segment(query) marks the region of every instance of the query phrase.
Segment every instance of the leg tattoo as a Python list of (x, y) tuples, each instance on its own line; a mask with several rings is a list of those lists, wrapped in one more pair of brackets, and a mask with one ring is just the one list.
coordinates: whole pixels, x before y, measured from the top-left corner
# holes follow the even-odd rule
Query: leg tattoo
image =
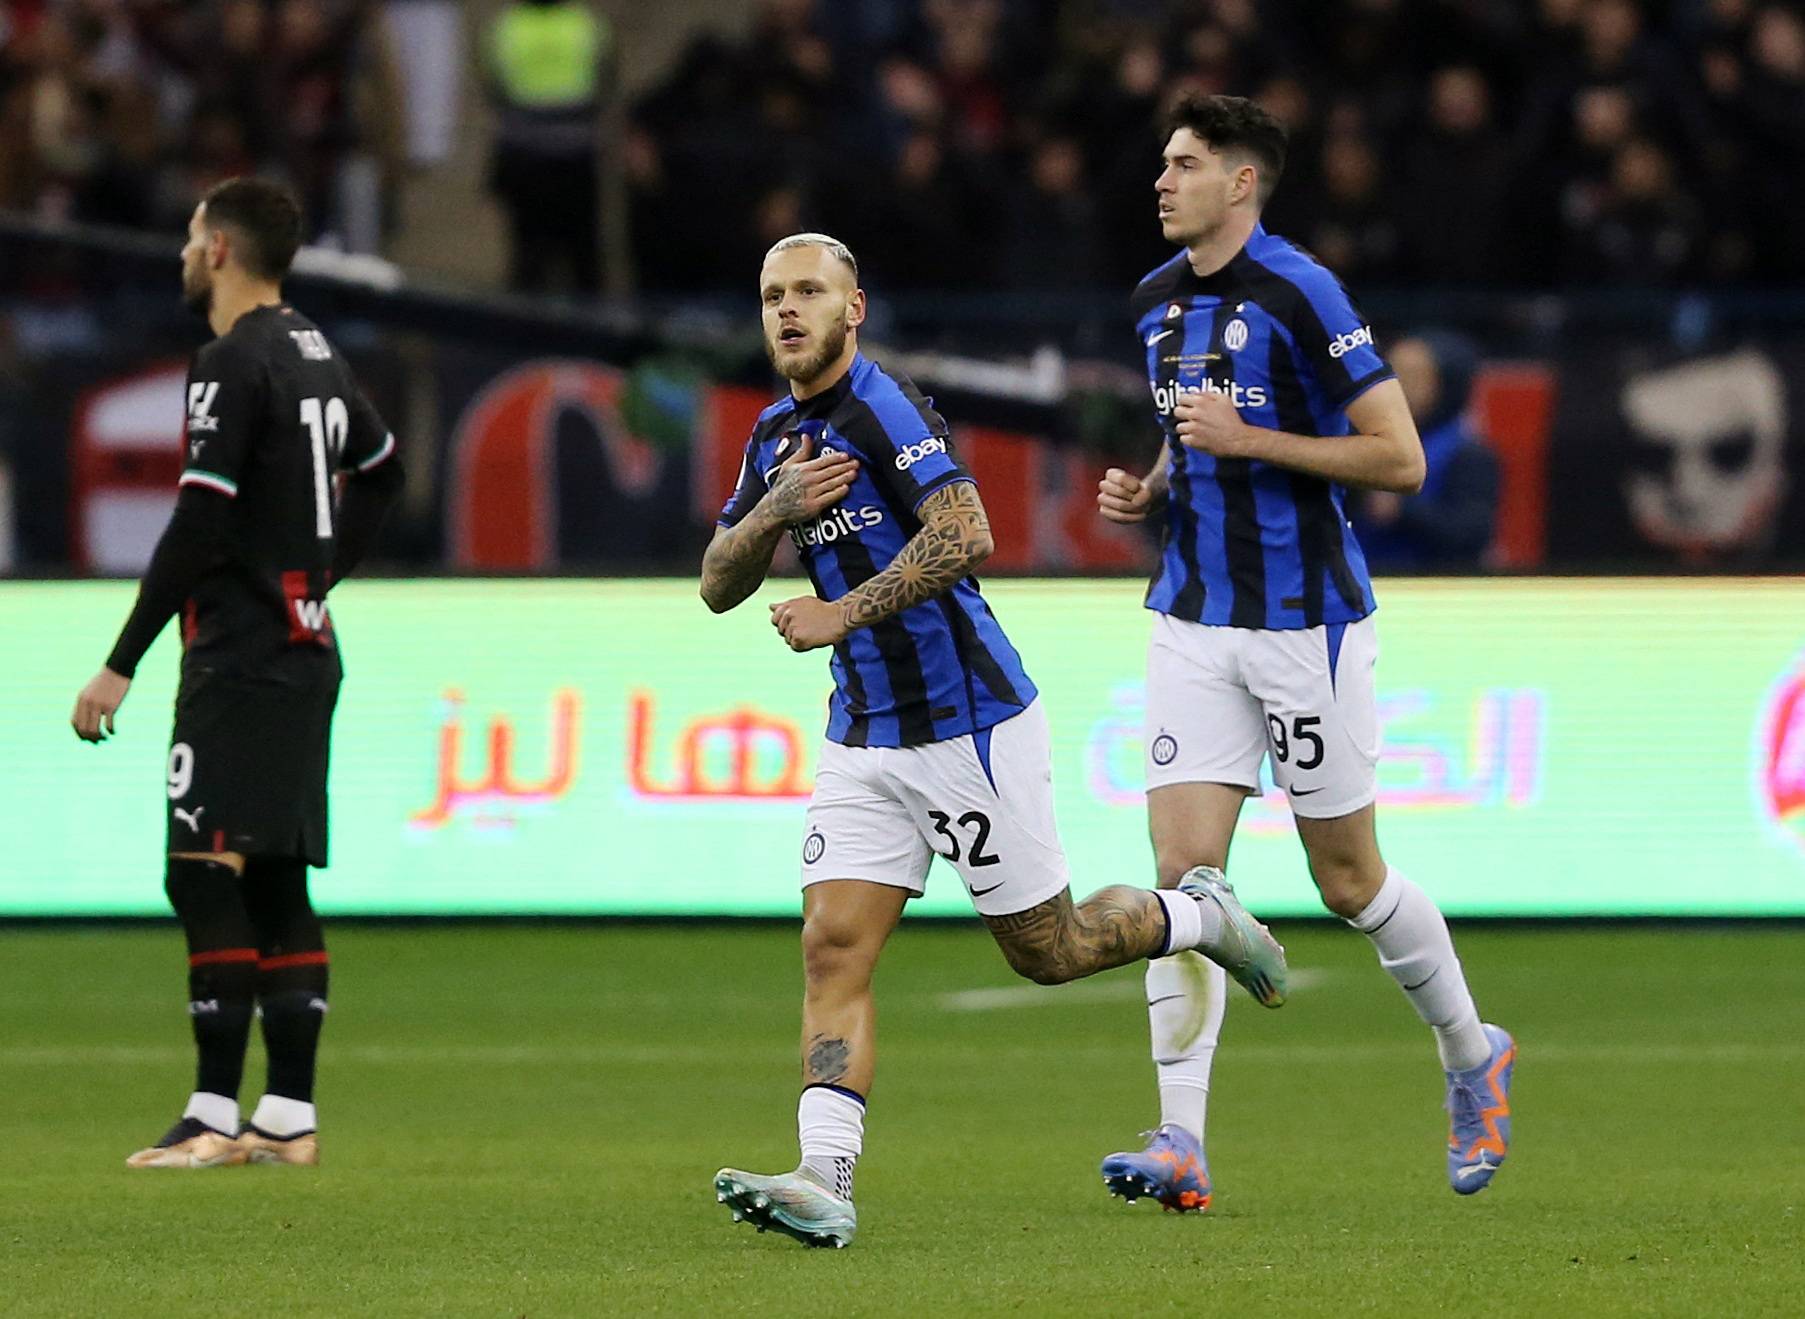
[(1013, 968), (1020, 974), (1041, 984), (1063, 983), (1160, 953), (1166, 939), (1166, 918), (1160, 902), (1151, 891), (1130, 886), (1110, 886), (1075, 905), (1068, 890), (1027, 911), (1004, 916), (983, 918)]
[(817, 1035), (809, 1040), (805, 1057), (805, 1083), (841, 1084), (848, 1071), (851, 1051), (847, 1041), (841, 1038)]

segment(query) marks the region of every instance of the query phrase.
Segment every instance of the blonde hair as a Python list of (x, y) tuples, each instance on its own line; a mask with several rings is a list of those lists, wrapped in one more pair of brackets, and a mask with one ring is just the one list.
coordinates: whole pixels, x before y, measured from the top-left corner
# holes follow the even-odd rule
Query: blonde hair
[(804, 247), (823, 247), (835, 258), (846, 266), (851, 273), (856, 287), (858, 283), (859, 275), (857, 262), (850, 250), (844, 243), (826, 234), (809, 232), (790, 235), (780, 240), (769, 249), (765, 257), (766, 261), (779, 252)]

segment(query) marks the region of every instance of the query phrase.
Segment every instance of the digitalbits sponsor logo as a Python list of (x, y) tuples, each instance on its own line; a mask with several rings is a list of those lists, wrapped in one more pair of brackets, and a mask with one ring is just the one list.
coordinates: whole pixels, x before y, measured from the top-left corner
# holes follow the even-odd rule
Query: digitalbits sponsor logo
[(1153, 741), (1150, 751), (1155, 764), (1162, 767), (1170, 765), (1176, 758), (1178, 747), (1175, 737), (1162, 731)]
[(1245, 386), (1235, 380), (1224, 383), (1206, 378), (1193, 387), (1150, 381), (1150, 388), (1157, 411), (1162, 415), (1173, 415), (1180, 400), (1188, 393), (1212, 393), (1226, 396), (1236, 408), (1263, 408), (1269, 403), (1269, 392), (1261, 385)]
[(836, 507), (825, 512), (810, 522), (790, 527), (791, 538), (799, 550), (811, 547), (831, 544), (841, 539), (855, 536), (862, 530), (877, 526), (885, 520), (883, 511), (870, 505), (853, 509)]
[(826, 849), (825, 837), (817, 830), (811, 832), (806, 836), (803, 848), (803, 859), (806, 865), (812, 865), (818, 862), (824, 854)]
[(1772, 821), (1784, 827), (1805, 847), (1805, 666), (1783, 679), (1773, 690), (1766, 712), (1766, 723), (1758, 745), (1759, 760), (1757, 767), (1762, 799)]

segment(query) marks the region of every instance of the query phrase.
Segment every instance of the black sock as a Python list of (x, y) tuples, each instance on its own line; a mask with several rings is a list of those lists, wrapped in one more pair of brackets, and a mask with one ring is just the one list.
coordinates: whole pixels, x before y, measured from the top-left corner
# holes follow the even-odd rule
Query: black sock
[(256, 931), (258, 950), (256, 989), (262, 1012), (262, 1030), (268, 1058), (267, 1094), (312, 1103), (317, 1049), (327, 1003), (329, 965), (321, 925), (308, 900), (306, 863), (294, 859), (255, 859), (247, 867), (243, 886), (246, 905)]
[(317, 1047), (326, 1006), (323, 990), (325, 974), (321, 967), (322, 991), (300, 990), (261, 993), (263, 1035), (268, 1056), (268, 1075), (266, 1090), (267, 1094), (312, 1103)]
[(188, 948), (189, 1010), (198, 1057), (195, 1090), (236, 1099), (241, 1080), (256, 987), (258, 954), (252, 927), (241, 898), (237, 877), (229, 866), (211, 861), (170, 857), (165, 890), (182, 924)]

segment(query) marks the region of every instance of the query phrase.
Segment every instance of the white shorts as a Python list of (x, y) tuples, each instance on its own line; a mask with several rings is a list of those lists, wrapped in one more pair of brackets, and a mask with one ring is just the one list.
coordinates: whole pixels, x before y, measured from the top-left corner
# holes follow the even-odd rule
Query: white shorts
[(1037, 699), (1020, 713), (984, 732), (909, 748), (855, 748), (825, 743), (806, 820), (801, 886), (832, 879), (855, 879), (903, 888), (921, 896), (936, 853), (955, 865), (980, 915), (999, 916), (1027, 910), (1065, 890), (1069, 882), (1068, 862), (1058, 839), (1053, 802), (1049, 732), (1044, 711)]
[(1294, 814), (1309, 818), (1336, 819), (1374, 801), (1380, 740), (1374, 681), (1378, 642), (1372, 616), (1348, 624), (1295, 630), (1262, 630), (1203, 625), (1160, 614), (1155, 619), (1148, 657), (1145, 751), (1147, 788), (1193, 782), (1223, 783), (1259, 791), (1261, 758), (1269, 756), (1275, 783), (1287, 793)]

